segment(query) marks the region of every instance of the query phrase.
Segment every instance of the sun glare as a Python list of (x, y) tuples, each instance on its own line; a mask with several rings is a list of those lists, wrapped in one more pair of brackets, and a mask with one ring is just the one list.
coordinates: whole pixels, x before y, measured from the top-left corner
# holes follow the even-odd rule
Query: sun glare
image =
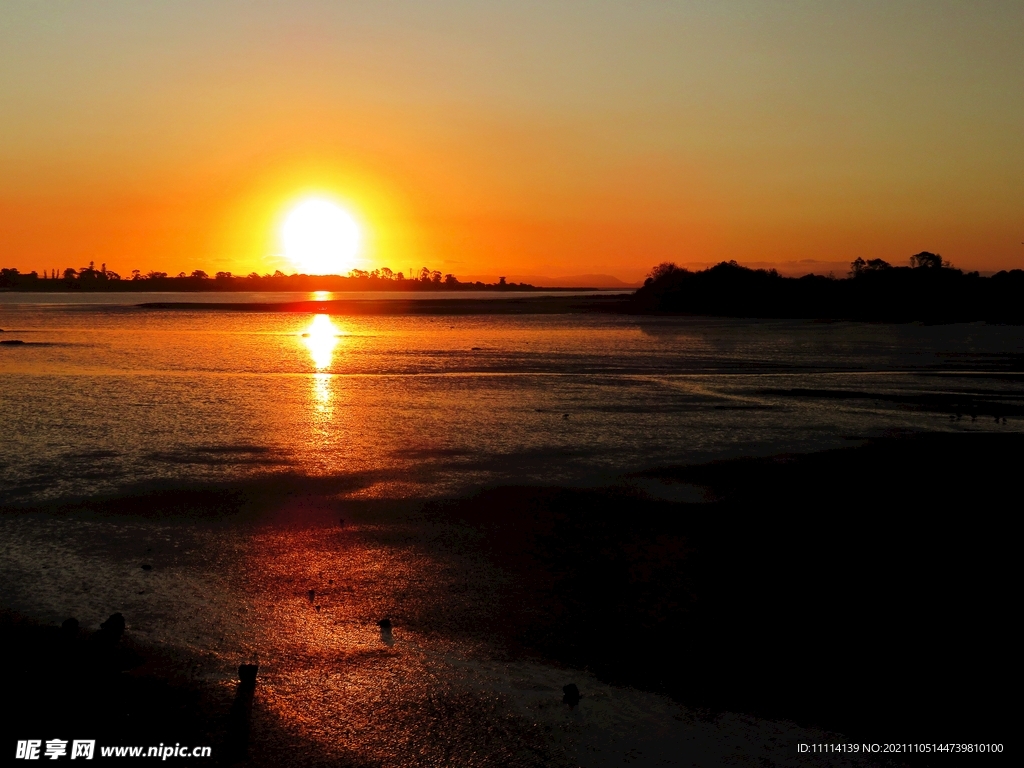
[(317, 371), (322, 371), (330, 368), (334, 350), (337, 345), (340, 332), (327, 314), (317, 314), (302, 335), (304, 343), (308, 350)]
[(298, 203), (287, 215), (281, 229), (281, 239), (286, 258), (301, 272), (307, 274), (344, 274), (355, 266), (355, 259), (361, 243), (361, 232), (358, 224), (349, 212), (330, 201), (320, 198), (311, 198)]

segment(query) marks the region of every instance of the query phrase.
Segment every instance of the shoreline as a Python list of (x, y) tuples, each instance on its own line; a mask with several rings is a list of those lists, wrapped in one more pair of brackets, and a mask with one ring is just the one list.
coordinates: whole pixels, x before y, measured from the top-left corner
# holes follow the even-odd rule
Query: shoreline
[[(715, 307), (703, 304), (689, 308), (667, 308), (645, 304), (636, 294), (616, 289), (524, 289), (493, 291), (494, 298), (465, 298), (458, 295), (461, 291), (410, 291), (411, 296), (398, 298), (379, 298), (372, 296), (339, 299), (283, 301), (151, 301), (136, 303), (116, 303), (117, 307), (156, 311), (180, 312), (299, 313), (357, 316), (477, 316), (599, 314), (638, 318), (702, 318), (750, 321), (802, 321), (818, 323), (854, 323), (876, 325), (914, 325), (935, 326), (980, 324), (1000, 326), (1021, 326), (1024, 318), (1012, 312), (946, 313), (931, 311), (924, 313), (880, 313), (871, 311), (823, 309), (819, 311), (771, 309), (758, 309), (756, 305)], [(18, 291), (17, 295), (90, 296), (127, 296), (134, 292), (66, 291), (62, 292)], [(167, 291), (202, 295), (244, 293), (249, 291)], [(158, 294), (162, 291), (137, 291), (141, 293)], [(80, 306), (89, 306), (90, 302), (80, 302)]]
[(284, 302), (223, 303), (211, 302), (149, 302), (138, 305), (142, 309), (161, 310), (267, 312), (361, 315), (493, 315), (516, 314), (565, 314), (579, 312), (598, 312), (621, 313), (629, 302), (620, 293), (606, 296), (566, 296), (484, 299), (462, 299), (451, 297), (440, 299), (360, 299)]

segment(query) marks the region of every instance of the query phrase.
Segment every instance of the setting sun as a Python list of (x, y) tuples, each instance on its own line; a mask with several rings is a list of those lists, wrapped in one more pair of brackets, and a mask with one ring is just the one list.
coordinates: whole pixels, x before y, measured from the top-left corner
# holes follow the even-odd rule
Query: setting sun
[(288, 214), (281, 228), (281, 238), (285, 256), (297, 270), (307, 274), (343, 274), (354, 267), (354, 261), (360, 247), (362, 236), (359, 225), (349, 212), (326, 199), (311, 198), (298, 203)]

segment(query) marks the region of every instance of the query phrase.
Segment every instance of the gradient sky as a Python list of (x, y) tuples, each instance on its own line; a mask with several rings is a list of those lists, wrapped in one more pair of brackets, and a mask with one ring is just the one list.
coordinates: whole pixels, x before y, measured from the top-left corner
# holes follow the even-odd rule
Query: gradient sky
[(857, 255), (902, 263), (917, 250), (934, 250), (963, 268), (989, 270), (1024, 266), (1024, 2), (1002, 2), (599, 2), (255, 2), (5, 1), (0, 7), (0, 264), (28, 271), (104, 262), (114, 270), (266, 272), (281, 266), (276, 228), (289, 203), (311, 190), (342, 199), (367, 230), (364, 266), (430, 266), (463, 276), (609, 274), (634, 281), (663, 259), (699, 266), (726, 258), (796, 272), (840, 270)]

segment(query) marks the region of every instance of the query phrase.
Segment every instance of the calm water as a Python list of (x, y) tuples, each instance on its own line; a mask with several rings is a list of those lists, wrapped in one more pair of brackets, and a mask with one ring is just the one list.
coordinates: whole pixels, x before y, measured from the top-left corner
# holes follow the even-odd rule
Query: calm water
[[(726, 455), (812, 449), (891, 429), (972, 429), (992, 426), (875, 398), (835, 400), (766, 394), (779, 389), (846, 389), (886, 396), (978, 392), (1013, 399), (1020, 386), (1012, 373), (1024, 351), (1024, 329), (983, 325), (925, 326), (694, 318), (648, 319), (597, 315), (354, 317), (301, 314), (145, 310), (126, 303), (147, 297), (101, 296), (53, 298), (11, 293), (0, 297), (0, 339), (26, 341), (24, 345), (0, 345), (0, 398), (5, 418), (0, 440), (0, 499), (9, 503), (96, 493), (147, 480), (219, 479), (272, 471), (349, 476), (360, 495), (429, 496), (496, 481), (583, 482), (601, 473), (619, 473), (658, 464), (691, 462)], [(236, 300), (268, 300), (272, 295), (236, 294)], [(1002, 430), (1020, 427), (1012, 417)]]

